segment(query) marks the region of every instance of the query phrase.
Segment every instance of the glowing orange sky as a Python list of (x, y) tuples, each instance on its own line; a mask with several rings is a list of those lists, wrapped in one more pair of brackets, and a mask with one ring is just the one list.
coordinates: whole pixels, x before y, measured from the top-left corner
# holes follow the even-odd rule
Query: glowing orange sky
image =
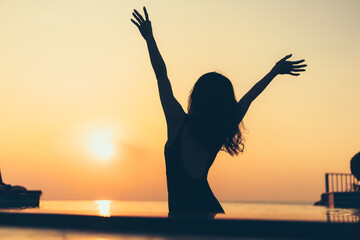
[[(359, 1), (164, 1), (103, 1), (77, 0), (55, 1), (18, 1), (0, 1), (0, 166), (5, 182), (23, 185), (30, 189), (42, 189), (44, 199), (166, 199), (165, 167), (162, 147), (166, 140), (166, 127), (158, 96), (156, 82), (147, 54), (145, 42), (130, 21), (132, 9), (147, 6), (159, 47), (167, 64), (170, 79), (176, 96), (185, 109), (189, 91), (198, 77), (205, 72), (217, 70), (232, 79), (238, 99), (269, 71), (276, 61), (291, 52), (295, 59), (306, 58), (308, 70), (300, 77), (281, 76), (274, 80), (261, 96), (253, 104), (244, 120), (247, 128), (245, 153), (232, 159), (221, 152), (210, 173), (210, 184), (219, 200), (296, 201), (316, 201), (324, 189), (324, 172), (349, 172), (349, 159), (359, 151), (360, 121), (360, 80), (357, 72), (360, 52)], [(90, 132), (105, 128), (114, 132), (115, 155), (107, 161), (99, 161), (86, 150), (86, 138)]]

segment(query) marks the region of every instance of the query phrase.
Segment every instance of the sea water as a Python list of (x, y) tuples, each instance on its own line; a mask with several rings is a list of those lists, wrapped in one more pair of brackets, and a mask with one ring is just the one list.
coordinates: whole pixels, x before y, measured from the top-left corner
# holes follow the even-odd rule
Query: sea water
[[(226, 214), (219, 214), (214, 218), (218, 219), (229, 218), (233, 219), (280, 220), (289, 220), (333, 222), (339, 221), (352, 222), (359, 222), (359, 211), (352, 209), (329, 208), (321, 206), (315, 206), (311, 203), (259, 202), (221, 202)], [(73, 201), (65, 201), (41, 200), (39, 208), (0, 210), (8, 212), (35, 213), (91, 215), (107, 217), (114, 216), (135, 216), (158, 217), (167, 217), (168, 213), (167, 201), (117, 201), (113, 200)]]

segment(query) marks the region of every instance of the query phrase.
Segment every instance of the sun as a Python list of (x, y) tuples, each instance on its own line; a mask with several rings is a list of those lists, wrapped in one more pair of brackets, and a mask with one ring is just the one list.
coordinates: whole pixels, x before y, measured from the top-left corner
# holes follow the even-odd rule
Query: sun
[(97, 205), (98, 212), (100, 216), (106, 217), (110, 217), (111, 216), (110, 214), (111, 202), (113, 201), (107, 200), (97, 200), (99, 201), (94, 201)]
[(86, 140), (86, 145), (87, 149), (91, 154), (93, 157), (99, 160), (107, 160), (114, 156), (115, 152), (114, 139), (114, 135), (112, 131), (108, 129), (96, 129), (98, 130), (93, 130), (88, 136)]

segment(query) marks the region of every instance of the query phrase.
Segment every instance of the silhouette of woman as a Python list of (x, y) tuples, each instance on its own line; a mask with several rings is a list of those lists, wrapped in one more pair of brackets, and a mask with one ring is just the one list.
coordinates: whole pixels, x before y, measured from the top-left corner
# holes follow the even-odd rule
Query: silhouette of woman
[(207, 180), (208, 172), (220, 150), (224, 150), (231, 155), (236, 155), (244, 150), (244, 140), (239, 126), (251, 103), (267, 86), (277, 74), (286, 74), (298, 76), (300, 72), (305, 71), (306, 64), (298, 65), (305, 60), (295, 61), (287, 61), (292, 54), (286, 56), (277, 63), (270, 72), (244, 95), (239, 102), (236, 101), (232, 84), (225, 76), (215, 72), (206, 73), (197, 80), (190, 94), (188, 104), (188, 113), (186, 114), (181, 106), (174, 96), (168, 76), (166, 66), (155, 41), (150, 20), (145, 7), (143, 7), (145, 18), (136, 10), (132, 13), (135, 20), (130, 19), (138, 28), (141, 34), (146, 41), (152, 66), (156, 75), (161, 103), (166, 118), (168, 138), (165, 147), (165, 156), (168, 196), (169, 216), (190, 215), (213, 216), (217, 213), (224, 213), (223, 209), (211, 190)]

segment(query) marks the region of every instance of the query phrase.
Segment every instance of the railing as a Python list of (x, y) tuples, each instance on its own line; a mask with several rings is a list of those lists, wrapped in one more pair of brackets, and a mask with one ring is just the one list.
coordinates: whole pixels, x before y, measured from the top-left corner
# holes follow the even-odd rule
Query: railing
[(359, 223), (360, 221), (360, 217), (356, 215), (335, 215), (327, 214), (327, 221), (333, 223)]
[(326, 192), (355, 192), (360, 191), (360, 182), (350, 173), (326, 173), (325, 176), (325, 182)]

